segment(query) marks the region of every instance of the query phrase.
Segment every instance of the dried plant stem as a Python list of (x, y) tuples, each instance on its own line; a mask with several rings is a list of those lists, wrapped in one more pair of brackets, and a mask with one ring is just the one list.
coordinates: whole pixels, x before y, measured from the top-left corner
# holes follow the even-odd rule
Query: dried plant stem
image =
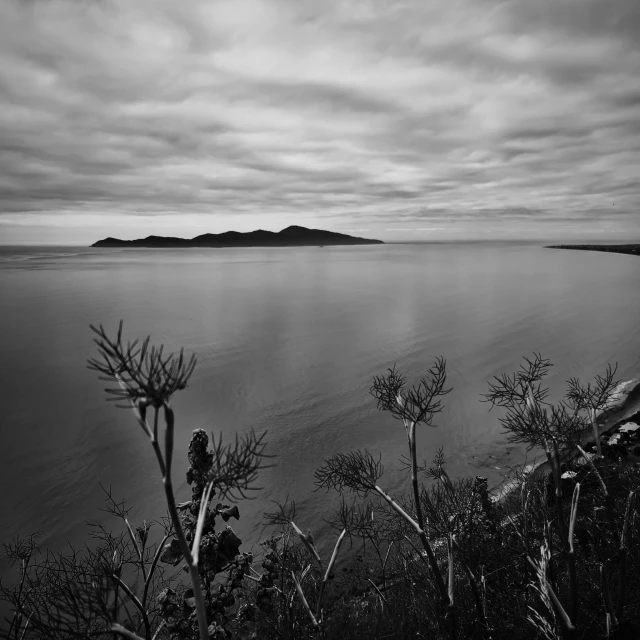
[(570, 522), (568, 538), (569, 549), (568, 558), (569, 571), (570, 591), (570, 606), (569, 615), (574, 625), (577, 623), (578, 603), (578, 590), (576, 568), (576, 561), (574, 545), (574, 534), (580, 490), (580, 485), (578, 482), (574, 489), (572, 500)]
[(416, 554), (425, 565), (428, 571), (431, 567), (428, 561), (425, 557), (423, 552), (422, 552), (416, 547), (408, 536), (404, 534), (404, 537), (412, 548)]
[(573, 637), (576, 629), (570, 618), (562, 606), (554, 591), (552, 586), (547, 581), (546, 586), (548, 590), (549, 596), (557, 615), (560, 617), (569, 637)]
[(627, 557), (628, 553), (627, 540), (627, 532), (631, 506), (635, 491), (631, 491), (627, 499), (623, 524), (620, 540), (619, 574), (618, 595), (616, 610), (616, 616), (619, 621), (621, 620), (624, 612), (624, 608), (626, 589)]
[(143, 550), (136, 539), (128, 519), (125, 516), (123, 519), (127, 529), (129, 536), (136, 551), (138, 556), (139, 563), (143, 577), (143, 579), (146, 583), (147, 576), (146, 571), (146, 566), (144, 561)]
[(598, 480), (605, 497), (608, 496), (608, 489), (603, 479), (598, 470), (593, 462), (589, 457), (583, 448), (579, 445), (576, 445), (579, 451), (587, 463), (591, 468), (594, 472)]
[(577, 447), (581, 454), (588, 464), (596, 476), (604, 495), (606, 511), (609, 523), (613, 529), (614, 526), (614, 512), (612, 500), (606, 483), (593, 461), (587, 454), (581, 446), (577, 444)]
[(20, 636), (20, 640), (24, 640), (31, 618), (33, 614), (30, 614), (27, 619), (24, 625), (22, 633)]
[(424, 528), (424, 521), (420, 497), (417, 473), (417, 453), (416, 430), (416, 421), (411, 421), (409, 428), (409, 444), (411, 456), (411, 475), (413, 492), (417, 521), (420, 531), (419, 535), (426, 552), (429, 558), (439, 588), (440, 588), (439, 579), (442, 583), (441, 596), (450, 609), (450, 612), (453, 616), (453, 598), (451, 584), (449, 590), (449, 594), (444, 588), (444, 584), (439, 567), (437, 563)]
[(295, 584), (297, 590), (303, 605), (309, 616), (313, 626), (317, 628), (319, 625), (318, 621), (311, 610), (305, 597), (301, 586), (293, 571), (290, 571)]
[(416, 425), (415, 421), (412, 421), (409, 426), (409, 444), (411, 456), (411, 478), (417, 521), (421, 530), (424, 530), (424, 521), (420, 499), (417, 471), (417, 457), (416, 434)]
[(615, 613), (611, 597), (607, 579), (603, 563), (600, 567), (601, 585), (603, 598), (607, 612), (610, 617), (610, 622), (611, 626), (615, 631), (618, 627), (618, 620)]
[(428, 560), (436, 581), (436, 584), (445, 605), (449, 605), (449, 599), (446, 586), (433, 551), (425, 532), (420, 526), (418, 522), (411, 517), (399, 504), (380, 487), (377, 485), (373, 488), (416, 532), (427, 554)]
[(159, 408), (154, 408), (154, 427), (152, 433), (139, 410), (135, 408), (139, 421), (145, 425), (147, 434), (153, 434), (151, 440), (163, 477), (163, 484), (167, 505), (175, 535), (187, 566), (193, 590), (198, 623), (200, 640), (209, 640), (207, 619), (204, 600), (198, 568), (185, 537), (180, 520), (171, 478), (171, 468), (173, 448), (174, 426), (174, 416), (173, 411), (166, 403), (164, 407), (165, 429), (165, 449), (164, 456), (157, 439), (158, 427)]
[(344, 528), (335, 544), (333, 552), (321, 583), (319, 592), (316, 616), (317, 620), (322, 620), (322, 607), (325, 588), (330, 576), (332, 570), (337, 558), (338, 551), (347, 532)]
[(163, 481), (168, 508), (174, 529), (175, 534), (187, 565), (193, 589), (199, 628), (200, 640), (209, 640), (208, 633), (208, 627), (205, 608), (204, 599), (202, 592), (199, 572), (194, 560), (183, 532), (181, 526), (174, 495), (173, 488), (170, 477), (166, 476)]
[(129, 640), (144, 640), (144, 639), (117, 623), (113, 623), (110, 630), (115, 633)]
[(566, 631), (571, 635), (575, 632), (575, 627), (556, 595), (554, 590), (551, 584), (544, 574), (544, 570), (542, 566), (538, 566), (531, 558), (530, 556), (527, 556), (527, 560), (537, 575), (542, 589), (548, 593), (549, 599), (557, 616), (560, 618)]
[(599, 434), (599, 430), (596, 417), (596, 408), (591, 407), (589, 411), (591, 424), (598, 457), (602, 457), (602, 446), (600, 440)]
[(456, 614), (454, 606), (454, 568), (452, 535), (450, 533), (447, 542), (448, 572), (448, 579), (447, 583), (448, 589), (448, 600), (449, 600), (447, 608), (451, 626), (450, 630), (452, 639), (455, 639), (457, 635), (457, 627)]
[(386, 599), (377, 585), (369, 578), (368, 577), (368, 582), (370, 583), (377, 593), (380, 598), (382, 605), (383, 609), (385, 605), (389, 606)]
[(313, 556), (315, 560), (318, 564), (321, 572), (323, 569), (322, 562), (315, 545), (309, 537), (309, 536), (304, 534), (296, 524), (292, 520), (290, 523), (297, 534), (309, 551)]
[(139, 599), (121, 579), (117, 575), (113, 574), (112, 577), (121, 589), (125, 592), (129, 599), (138, 610), (142, 619), (145, 629), (145, 634), (146, 638), (151, 638), (151, 628), (149, 619), (145, 608)]
[(152, 639), (153, 640), (157, 640), (158, 637), (160, 633), (166, 624), (167, 623), (163, 620), (158, 627)]
[(387, 585), (387, 574), (386, 570), (391, 550), (393, 546), (394, 541), (393, 540), (388, 543), (388, 545), (384, 560), (382, 561), (381, 566), (382, 575), (381, 576), (383, 589), (386, 591)]
[(148, 599), (148, 593), (155, 570), (158, 562), (163, 550), (164, 546), (166, 542), (170, 536), (167, 533), (159, 543), (150, 568), (146, 578), (144, 587), (142, 600), (142, 604), (146, 607), (147, 597)]
[(568, 551), (568, 535), (562, 507), (562, 484), (559, 454), (556, 440), (544, 438), (544, 450), (551, 468), (554, 481), (555, 492), (556, 514), (559, 536), (566, 551)]
[(141, 415), (139, 410), (134, 405), (134, 412), (140, 425), (143, 427), (149, 438), (157, 460), (163, 478), (166, 474), (166, 468), (162, 451), (157, 438), (158, 426), (159, 411), (156, 409), (154, 413), (154, 424), (153, 431), (151, 431), (147, 424), (145, 419)]
[[(486, 617), (485, 609), (478, 585), (478, 581), (466, 562), (461, 561), (462, 566), (468, 579), (474, 601), (477, 616), (480, 621), (483, 630), (483, 634), (487, 640), (491, 639), (490, 631)], [(458, 546), (455, 538), (451, 537), (452, 543), (456, 546)]]
[(209, 501), (210, 500), (213, 488), (213, 482), (208, 482), (201, 498), (199, 513), (192, 548), (193, 563), (197, 566), (199, 557), (199, 551), (202, 534)]
[(409, 426), (409, 444), (411, 455), (411, 475), (413, 494), (418, 527), (417, 532), (426, 551), (433, 570), (438, 587), (444, 600), (449, 606), (453, 606), (453, 600), (450, 594), (447, 593), (441, 573), (425, 531), (417, 474), (417, 454), (416, 431), (416, 422), (412, 421)]
[(447, 541), (448, 563), (448, 594), (450, 606), (453, 606), (454, 596), (454, 572), (453, 549), (453, 545), (451, 533)]
[[(17, 598), (18, 605), (20, 605), (22, 599), (22, 595), (27, 574), (27, 567), (28, 567), (32, 556), (32, 552), (30, 552), (27, 557), (21, 560), (21, 575)], [(10, 637), (17, 620), (17, 625), (15, 629), (16, 637), (19, 630), (21, 622), (21, 614), (17, 608), (14, 612), (9, 629), (7, 633), (7, 637)], [(29, 621), (28, 619), (23, 632), (23, 636)], [(28, 615), (30, 619), (32, 614)]]

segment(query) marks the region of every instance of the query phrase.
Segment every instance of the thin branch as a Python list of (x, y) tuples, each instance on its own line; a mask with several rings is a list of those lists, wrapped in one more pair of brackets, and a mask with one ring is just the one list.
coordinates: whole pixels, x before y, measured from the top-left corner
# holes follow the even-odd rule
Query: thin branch
[(318, 621), (311, 610), (305, 597), (300, 584), (293, 571), (291, 571), (291, 575), (293, 579), (298, 593), (304, 607), (311, 620), (313, 626), (317, 628), (319, 625)]
[(204, 523), (207, 513), (209, 503), (213, 489), (213, 482), (209, 481), (206, 486), (203, 497), (201, 499), (199, 513), (192, 548), (192, 555), (194, 564), (198, 565), (199, 552)]
[(111, 625), (111, 631), (129, 640), (145, 640), (116, 622)]
[(380, 598), (383, 605), (388, 605), (386, 598), (384, 596), (381, 591), (375, 583), (369, 578), (368, 577), (368, 582), (370, 583), (377, 593)]

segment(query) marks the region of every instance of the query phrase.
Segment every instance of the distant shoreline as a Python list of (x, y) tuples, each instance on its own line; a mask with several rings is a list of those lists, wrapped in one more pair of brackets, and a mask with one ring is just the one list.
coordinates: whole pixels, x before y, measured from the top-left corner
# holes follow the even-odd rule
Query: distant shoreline
[(640, 255), (640, 244), (607, 245), (591, 245), (582, 244), (578, 245), (549, 245), (544, 248), (559, 249), (566, 249), (590, 251), (596, 251), (634, 255)]

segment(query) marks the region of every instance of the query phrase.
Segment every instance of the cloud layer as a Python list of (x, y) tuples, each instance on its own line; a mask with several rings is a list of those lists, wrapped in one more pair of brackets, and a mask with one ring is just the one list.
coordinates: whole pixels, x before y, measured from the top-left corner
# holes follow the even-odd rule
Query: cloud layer
[(636, 0), (436, 0), (110, 0), (3, 0), (0, 4), (0, 233), (12, 240), (72, 230), (89, 239), (117, 229), (122, 237), (136, 237), (142, 229), (190, 236), (200, 232), (263, 227), (276, 230), (294, 222), (339, 230), (370, 229), (370, 234), (392, 240), (408, 229), (422, 229), (422, 237), (572, 233), (640, 234), (640, 3)]

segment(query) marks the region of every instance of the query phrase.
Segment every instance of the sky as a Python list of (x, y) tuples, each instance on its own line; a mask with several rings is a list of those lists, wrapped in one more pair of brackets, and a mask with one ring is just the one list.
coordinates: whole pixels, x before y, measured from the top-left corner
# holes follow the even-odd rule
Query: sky
[(128, 239), (154, 234), (190, 237), (207, 232), (277, 230), (295, 224), (392, 241), (433, 241), (457, 239), (549, 239), (640, 240), (640, 2), (636, 0), (72, 0), (0, 0), (0, 244), (88, 244), (108, 235)]

